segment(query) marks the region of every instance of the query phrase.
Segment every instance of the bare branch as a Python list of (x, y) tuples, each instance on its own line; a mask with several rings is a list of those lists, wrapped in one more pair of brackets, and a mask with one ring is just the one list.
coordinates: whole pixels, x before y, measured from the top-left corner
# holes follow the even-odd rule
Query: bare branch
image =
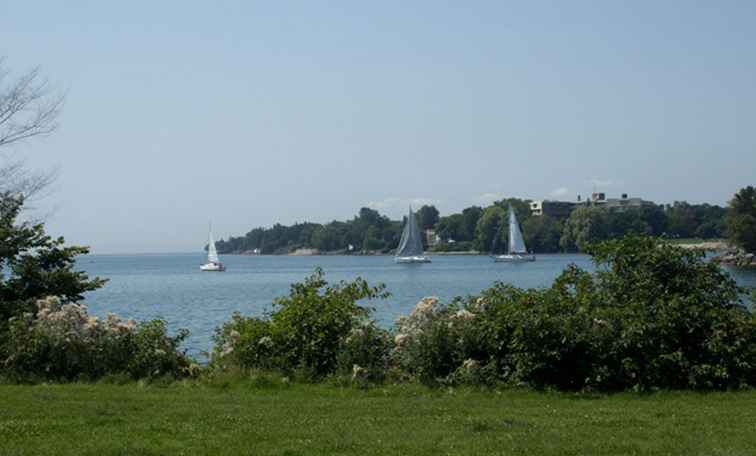
[(36, 136), (51, 134), (58, 126), (57, 119), (65, 100), (65, 94), (58, 92), (51, 88), (49, 81), (42, 76), (39, 67), (35, 67), (19, 77), (6, 83), (9, 77), (10, 72), (5, 68), (4, 59), (0, 59), (0, 147)]
[[(55, 131), (58, 125), (58, 118), (65, 100), (65, 93), (55, 90), (47, 79), (43, 77), (40, 68), (36, 67), (17, 77), (13, 77), (5, 64), (5, 59), (0, 55), (0, 151), (6, 146), (34, 137), (47, 135)], [(38, 199), (44, 196), (57, 175), (57, 171), (34, 171), (28, 168), (23, 160), (11, 159), (0, 153), (0, 194), (6, 193), (23, 195), (26, 201)]]

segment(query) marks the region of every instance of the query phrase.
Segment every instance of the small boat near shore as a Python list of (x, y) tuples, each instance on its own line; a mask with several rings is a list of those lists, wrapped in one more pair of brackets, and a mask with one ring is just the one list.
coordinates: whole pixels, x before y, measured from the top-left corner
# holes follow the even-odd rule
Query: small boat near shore
[(509, 204), (509, 227), (507, 253), (493, 256), (494, 262), (507, 262), (511, 263), (530, 262), (535, 261), (535, 255), (527, 251), (523, 236), (518, 223), (513, 206)]
[(430, 263), (431, 259), (424, 255), (421, 233), (419, 229), (415, 215), (410, 206), (409, 212), (398, 248), (395, 255), (395, 262), (401, 264)]
[(208, 244), (208, 259), (206, 264), (200, 266), (200, 271), (213, 272), (223, 272), (226, 270), (225, 266), (219, 259), (212, 233), (212, 229), (210, 225), (209, 229)]

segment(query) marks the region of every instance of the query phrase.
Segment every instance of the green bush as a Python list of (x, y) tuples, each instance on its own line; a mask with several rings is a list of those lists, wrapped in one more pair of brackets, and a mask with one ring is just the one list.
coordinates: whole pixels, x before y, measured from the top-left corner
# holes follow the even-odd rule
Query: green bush
[(388, 331), (377, 327), (374, 322), (369, 322), (353, 328), (350, 332), (341, 342), (337, 355), (337, 373), (351, 375), (354, 380), (365, 380), (378, 383), (383, 381), (389, 366), (389, 359), (392, 343)]
[(169, 336), (164, 322), (159, 320), (137, 323), (132, 320), (123, 320), (111, 314), (105, 319), (89, 316), (84, 305), (73, 303), (64, 303), (55, 296), (37, 301), (37, 314), (27, 313), (10, 321), (6, 352), (0, 368), (6, 377), (22, 381), (50, 380), (55, 381), (94, 380), (107, 376), (126, 375), (133, 379), (152, 379), (162, 377), (180, 378), (189, 375), (199, 368), (178, 348), (189, 332), (181, 331), (175, 336)]
[(540, 388), (620, 390), (625, 389), (649, 390), (662, 388), (683, 389), (720, 389), (756, 386), (756, 319), (739, 301), (739, 289), (731, 278), (715, 264), (706, 261), (700, 253), (678, 248), (650, 237), (635, 236), (607, 242), (590, 247), (599, 272), (592, 274), (573, 266), (564, 271), (549, 289), (525, 290), (500, 283), (480, 294), (442, 306), (434, 298), (421, 301), (409, 316), (398, 320), (394, 354), (395, 362), (423, 382), (434, 384), (452, 382), (525, 384)]
[(392, 337), (369, 320), (369, 310), (357, 304), (360, 299), (382, 296), (383, 288), (371, 288), (362, 280), (328, 287), (320, 270), (300, 284), (293, 285), (289, 296), (276, 301), (278, 308), (267, 320), (236, 316), (216, 333), (216, 355), (220, 361), (236, 367), (304, 372), (309, 378), (320, 378), (334, 373), (349, 374), (361, 381), (380, 381), (389, 371), (433, 385), (462, 383), (519, 385), (566, 390), (588, 390), (723, 389), (756, 386), (756, 320), (739, 299), (744, 294), (729, 275), (698, 252), (679, 248), (653, 237), (633, 236), (589, 246), (598, 272), (590, 273), (575, 266), (568, 267), (549, 288), (525, 290), (499, 283), (481, 293), (442, 304), (435, 298), (423, 298), (408, 315), (397, 320)]
[(280, 350), (273, 339), (272, 325), (270, 321), (252, 317), (245, 317), (238, 313), (234, 313), (231, 320), (217, 329), (214, 337), (215, 347), (213, 363), (219, 366), (236, 366), (244, 368), (269, 369), (278, 368), (282, 366), (277, 354)]
[(372, 309), (359, 305), (360, 300), (387, 297), (383, 286), (371, 287), (362, 279), (330, 285), (325, 281), (323, 271), (319, 268), (301, 283), (293, 284), (289, 295), (278, 299), (273, 303), (275, 308), (269, 319), (246, 318), (238, 315), (216, 331), (214, 361), (217, 365), (234, 365), (244, 368), (273, 368), (289, 371), (297, 371), (309, 378), (321, 378), (337, 371), (337, 357), (345, 338), (355, 329), (361, 327), (367, 320)]

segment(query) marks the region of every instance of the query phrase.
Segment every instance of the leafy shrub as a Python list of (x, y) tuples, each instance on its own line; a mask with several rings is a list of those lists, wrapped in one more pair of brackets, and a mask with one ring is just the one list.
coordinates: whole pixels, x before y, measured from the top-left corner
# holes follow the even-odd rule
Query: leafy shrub
[(295, 370), (310, 378), (321, 378), (335, 372), (337, 368), (337, 357), (345, 338), (354, 330), (365, 323), (372, 309), (358, 305), (359, 300), (387, 297), (383, 286), (371, 287), (362, 279), (330, 285), (325, 281), (323, 271), (319, 268), (301, 283), (292, 284), (289, 296), (278, 298), (274, 303), (275, 310), (268, 319), (247, 318), (237, 315), (216, 331), (215, 342), (216, 365), (236, 365), (243, 368), (274, 368), (291, 371)]
[(650, 237), (632, 237), (621, 240), (608, 241), (590, 248), (599, 269), (596, 280), (599, 286), (597, 299), (602, 300), (602, 310), (612, 324), (612, 336), (607, 351), (607, 369), (611, 374), (610, 384), (618, 387), (653, 388), (729, 388), (756, 384), (756, 321), (740, 300), (740, 290), (732, 278), (715, 263), (705, 261), (703, 253), (678, 248)]
[(215, 343), (214, 364), (222, 366), (238, 366), (244, 368), (268, 369), (280, 367), (281, 363), (278, 359), (277, 350), (273, 337), (271, 321), (253, 317), (245, 317), (238, 313), (233, 314), (231, 321), (216, 329), (214, 339)]
[(392, 346), (391, 338), (388, 331), (377, 327), (373, 321), (353, 328), (347, 336), (342, 339), (337, 355), (337, 371), (343, 374), (350, 374), (354, 380), (366, 380), (370, 382), (383, 382), (389, 365), (389, 357)]
[(525, 290), (499, 283), (478, 295), (440, 306), (433, 297), (421, 300), (410, 315), (398, 320), (393, 359), (404, 369), (426, 383), (462, 382), (523, 384), (572, 390), (583, 389), (722, 389), (756, 385), (756, 319), (739, 301), (739, 289), (731, 278), (715, 264), (706, 261), (700, 253), (675, 247), (654, 238), (635, 236), (607, 242), (590, 247), (599, 272), (592, 274), (573, 266), (565, 270), (549, 289)]
[(123, 320), (110, 313), (105, 320), (87, 314), (86, 306), (74, 303), (64, 303), (54, 296), (37, 301), (37, 314), (27, 313), (10, 321), (6, 357), (0, 366), (7, 376), (22, 380), (73, 380), (84, 379), (93, 380), (106, 376), (128, 375), (131, 379), (154, 378), (168, 376), (176, 378), (185, 376), (197, 368), (185, 354), (179, 350), (180, 343), (189, 333), (183, 330), (173, 337), (167, 335), (165, 323), (159, 320), (137, 323), (132, 320)]
[(236, 316), (218, 331), (216, 350), (220, 358), (240, 367), (304, 371), (316, 379), (335, 372), (352, 373), (353, 379), (375, 381), (396, 370), (428, 384), (504, 384), (573, 390), (723, 389), (756, 386), (756, 320), (739, 299), (742, 293), (730, 276), (698, 252), (682, 249), (651, 237), (633, 236), (589, 246), (598, 270), (592, 274), (572, 265), (566, 269), (549, 288), (525, 290), (499, 283), (481, 293), (442, 304), (435, 298), (423, 298), (408, 316), (398, 319), (391, 338), (368, 319), (369, 311), (356, 303), (359, 299), (381, 296), (382, 288), (369, 288), (364, 281), (328, 286), (319, 270), (303, 283), (293, 285), (290, 296), (277, 300), (278, 308), (268, 320)]

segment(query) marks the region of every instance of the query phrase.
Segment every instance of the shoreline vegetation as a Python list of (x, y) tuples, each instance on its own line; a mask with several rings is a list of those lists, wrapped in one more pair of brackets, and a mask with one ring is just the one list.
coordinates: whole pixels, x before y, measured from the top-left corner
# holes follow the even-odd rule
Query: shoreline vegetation
[[(651, 235), (677, 241), (685, 239), (720, 239), (725, 237), (729, 209), (715, 205), (678, 202), (668, 205), (647, 204), (636, 206), (610, 208), (584, 203), (576, 206), (570, 211), (535, 215), (531, 213), (531, 199), (506, 198), (485, 207), (471, 206), (457, 213), (442, 216), (434, 205), (421, 206), (416, 214), (418, 226), (425, 234), (422, 242), (429, 255), (444, 252), (468, 252), (499, 253), (506, 250), (507, 238), (506, 226), (510, 206), (514, 210), (522, 228), (525, 244), (535, 253), (582, 252), (590, 244), (631, 234)], [(277, 223), (270, 227), (257, 227), (242, 236), (233, 236), (216, 242), (217, 251), (222, 254), (319, 254), (389, 254), (397, 248), (405, 220), (392, 220), (374, 209), (363, 207), (353, 219), (344, 221), (333, 221), (325, 224), (305, 222), (288, 226)]]
[[(290, 252), (282, 253), (263, 254), (252, 251), (233, 251), (224, 254), (229, 255), (258, 256), (264, 255), (283, 256), (335, 256), (342, 255), (365, 256), (392, 256), (394, 251), (361, 251), (351, 252), (343, 249), (331, 251), (319, 251), (318, 249), (304, 248), (300, 248)], [(674, 239), (669, 241), (670, 244), (686, 249), (699, 250), (714, 252), (728, 252), (734, 250), (725, 239)], [(431, 254), (435, 256), (446, 256), (467, 255), (472, 256), (485, 255), (489, 255), (490, 252), (474, 250), (450, 251), (443, 251), (427, 250), (425, 254)]]

